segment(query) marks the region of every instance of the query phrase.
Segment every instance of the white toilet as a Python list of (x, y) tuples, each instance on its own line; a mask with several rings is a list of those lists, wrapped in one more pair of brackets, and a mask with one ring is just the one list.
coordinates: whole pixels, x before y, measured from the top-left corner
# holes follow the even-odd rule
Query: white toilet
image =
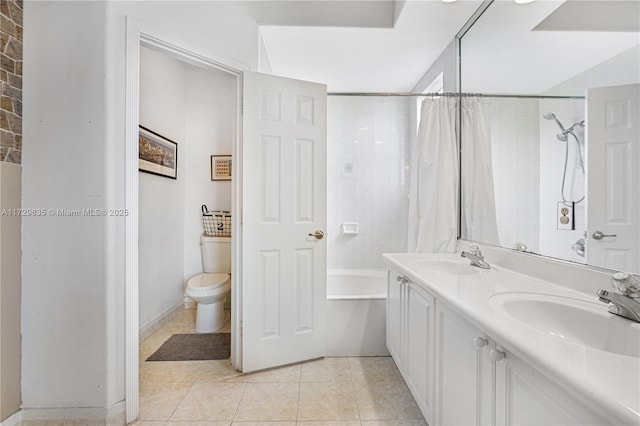
[(187, 283), (186, 294), (197, 303), (196, 332), (201, 333), (208, 333), (217, 331), (224, 326), (224, 302), (231, 289), (230, 281), (231, 263), (231, 237), (213, 237), (202, 235), (201, 240), (201, 248), (204, 272), (189, 279)]

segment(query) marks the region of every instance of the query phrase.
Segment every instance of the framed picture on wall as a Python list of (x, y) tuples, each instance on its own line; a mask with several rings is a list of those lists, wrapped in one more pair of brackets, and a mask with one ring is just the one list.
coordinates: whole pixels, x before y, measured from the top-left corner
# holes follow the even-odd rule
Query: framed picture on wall
[(211, 181), (220, 181), (231, 180), (232, 168), (232, 156), (228, 155), (211, 155)]
[(177, 143), (170, 140), (142, 126), (139, 126), (139, 169), (140, 171), (170, 178), (177, 179)]

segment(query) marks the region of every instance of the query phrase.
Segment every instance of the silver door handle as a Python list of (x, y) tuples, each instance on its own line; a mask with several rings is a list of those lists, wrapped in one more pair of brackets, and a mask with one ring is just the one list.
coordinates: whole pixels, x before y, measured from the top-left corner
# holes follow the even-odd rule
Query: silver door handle
[(615, 237), (618, 235), (614, 234), (611, 234), (607, 235), (600, 231), (595, 231), (592, 235), (593, 239), (600, 240), (603, 238), (608, 237)]
[(320, 230), (317, 230), (313, 233), (309, 233), (308, 236), (312, 236), (319, 240), (321, 240), (324, 236), (324, 232)]

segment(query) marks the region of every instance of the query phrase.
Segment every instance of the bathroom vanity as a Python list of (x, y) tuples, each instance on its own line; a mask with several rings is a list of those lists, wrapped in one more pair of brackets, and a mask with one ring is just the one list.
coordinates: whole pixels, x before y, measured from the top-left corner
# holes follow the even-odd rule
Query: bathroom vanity
[[(483, 269), (472, 266), (458, 254), (402, 254), (384, 254), (387, 265), (387, 347), (429, 424), (434, 425), (561, 425), (640, 425), (640, 324), (612, 315), (593, 293), (559, 285), (499, 266)], [(609, 282), (603, 279), (602, 288), (609, 289)]]

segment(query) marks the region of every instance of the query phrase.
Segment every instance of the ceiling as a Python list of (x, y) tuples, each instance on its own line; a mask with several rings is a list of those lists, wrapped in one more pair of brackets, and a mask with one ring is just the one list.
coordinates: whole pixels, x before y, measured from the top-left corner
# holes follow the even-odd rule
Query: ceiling
[[(284, 1), (264, 0), (251, 3), (252, 14), (261, 27), (261, 34), (273, 74), (292, 78), (327, 83), (329, 92), (401, 92), (410, 91), (443, 51), (480, 4), (482, 0), (464, 0), (446, 4), (440, 0), (292, 0)], [(539, 0), (524, 5), (505, 0), (496, 0), (463, 39), (463, 90), (487, 93), (541, 93), (565, 80), (622, 52), (638, 43), (638, 0), (620, 1)], [(580, 12), (581, 3), (590, 5), (590, 11)]]
[(396, 8), (401, 9), (405, 1), (383, 0), (264, 0), (243, 2), (259, 25), (276, 26), (313, 26), (336, 27), (372, 27), (389, 28), (393, 27), (396, 13)]
[(563, 3), (551, 14), (543, 20), (535, 27), (533, 31), (595, 31), (618, 32), (640, 32), (640, 2), (636, 0), (596, 1), (571, 0)]
[[(600, 64), (637, 46), (640, 42), (640, 35), (637, 31), (640, 14), (637, 1), (547, 0), (521, 5), (508, 1), (495, 1), (462, 38), (462, 90), (466, 92), (487, 93), (541, 94), (570, 79)], [(583, 93), (562, 93), (568, 95), (583, 95)], [(640, 77), (635, 75), (636, 82)]]
[[(290, 20), (273, 9), (264, 12), (257, 19), (262, 25), (261, 32), (273, 74), (287, 77), (326, 83), (330, 92), (352, 91), (359, 92), (383, 92), (410, 91), (430, 66), (434, 62), (481, 3), (481, 0), (469, 0), (446, 4), (439, 0), (377, 1), (344, 1), (337, 2), (311, 2), (303, 1), (283, 2), (289, 5), (298, 4), (298, 14), (310, 9), (317, 24), (304, 27), (303, 20), (308, 26), (311, 18), (293, 17), (294, 12), (288, 10)], [(340, 14), (333, 13), (340, 4)], [(356, 26), (357, 21), (367, 21)], [(269, 9), (266, 3), (263, 8)]]

